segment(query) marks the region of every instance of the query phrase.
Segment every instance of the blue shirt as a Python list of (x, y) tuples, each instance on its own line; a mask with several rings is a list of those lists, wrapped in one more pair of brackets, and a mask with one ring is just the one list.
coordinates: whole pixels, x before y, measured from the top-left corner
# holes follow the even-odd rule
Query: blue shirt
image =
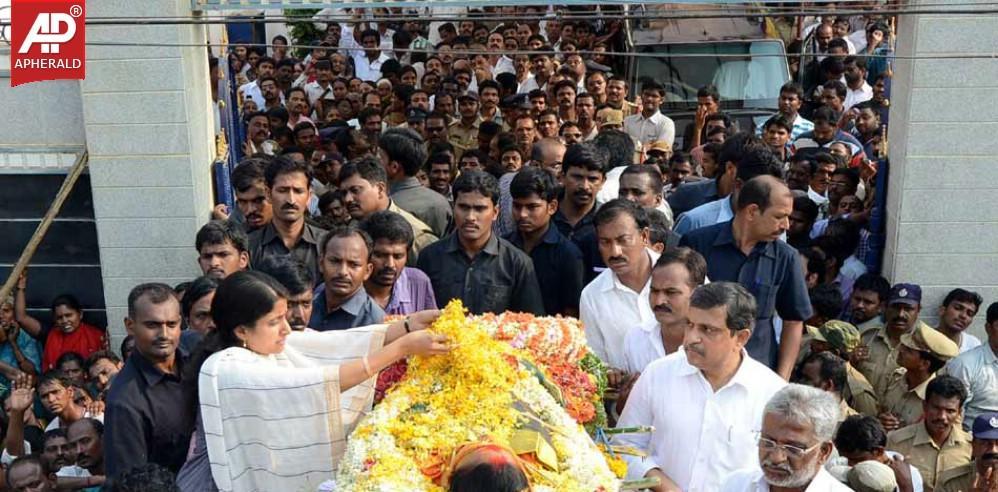
[(729, 196), (702, 205), (681, 215), (674, 227), (674, 231), (678, 234), (682, 235), (697, 229), (722, 222), (729, 221), (735, 216), (731, 206), (731, 197)]
[(385, 314), (381, 307), (372, 300), (364, 288), (360, 287), (348, 300), (331, 312), (327, 312), (327, 303), (325, 295), (317, 295), (313, 301), (313, 311), (308, 326), (318, 331), (340, 330), (381, 323)]
[(788, 321), (801, 321), (809, 319), (813, 314), (798, 254), (793, 248), (782, 241), (759, 242), (747, 257), (735, 243), (731, 220), (693, 231), (682, 237), (680, 244), (698, 251), (705, 257), (708, 269), (707, 273), (711, 281), (723, 281), (738, 282), (755, 296), (757, 304), (757, 321), (745, 349), (753, 358), (775, 370), (778, 352), (773, 319), (775, 314)]
[[(550, 223), (542, 239), (529, 254), (533, 262), (535, 272), (540, 286), (545, 312), (550, 315), (578, 315), (579, 302), (583, 286), (583, 264), (581, 251), (573, 242), (560, 233), (556, 226)], [(522, 251), (524, 244), (521, 234), (517, 231), (507, 236), (507, 240)]]
[(667, 201), (675, 216), (691, 210), (703, 204), (719, 199), (716, 179), (710, 179), (691, 183), (686, 183), (681, 186), (673, 193), (669, 197)]

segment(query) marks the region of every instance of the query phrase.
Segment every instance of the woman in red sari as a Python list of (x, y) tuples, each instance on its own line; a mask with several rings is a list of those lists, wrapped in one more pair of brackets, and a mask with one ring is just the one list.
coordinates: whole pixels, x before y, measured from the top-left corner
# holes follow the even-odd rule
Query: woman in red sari
[[(75, 352), (85, 359), (95, 352), (107, 349), (107, 339), (105, 331), (82, 321), (82, 305), (73, 295), (63, 294), (54, 299), (51, 306), (53, 325), (45, 336), (42, 357), (42, 374), (53, 369), (58, 358), (68, 352)], [(25, 295), (26, 277), (22, 275), (15, 289), (15, 312), (16, 320), (25, 331), (37, 340), (43, 335), (42, 324), (27, 313), (27, 305)]]

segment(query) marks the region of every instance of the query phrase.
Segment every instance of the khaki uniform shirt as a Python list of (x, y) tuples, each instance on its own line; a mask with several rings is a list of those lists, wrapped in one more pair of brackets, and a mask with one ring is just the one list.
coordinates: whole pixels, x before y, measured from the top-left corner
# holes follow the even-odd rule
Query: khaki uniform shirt
[(460, 120), (451, 123), (448, 129), (448, 140), (455, 148), (455, 156), (458, 160), (464, 152), (470, 149), (478, 148), (478, 129), (482, 119), (479, 116), (470, 127), (465, 127)]
[[(896, 362), (898, 347), (890, 341), (887, 334), (886, 327), (881, 326), (876, 329), (871, 329), (861, 334), (862, 345), (869, 347), (869, 357), (857, 365), (857, 369), (865, 376), (872, 385), (876, 396), (882, 400), (886, 392), (887, 386), (894, 371), (899, 368)], [(921, 320), (916, 323), (923, 323)]]
[(887, 449), (898, 452), (905, 456), (906, 461), (917, 468), (923, 478), (926, 492), (932, 492), (938, 477), (946, 471), (958, 467), (971, 461), (971, 436), (963, 430), (959, 424), (953, 426), (951, 433), (941, 447), (937, 447), (927, 431), (923, 423), (917, 423), (897, 430), (888, 434)]
[(971, 488), (976, 474), (976, 464), (973, 462), (948, 470), (942, 473), (937, 480), (935, 492), (971, 492)]
[(860, 414), (850, 407), (844, 399), (840, 401), (840, 423), (849, 417), (855, 415)]
[(934, 374), (914, 388), (909, 389), (905, 378), (906, 370), (900, 367), (892, 375), (885, 394), (882, 400), (882, 406), (886, 411), (896, 415), (901, 421), (902, 427), (916, 423), (921, 419), (923, 412), (923, 405), (926, 393), (927, 385), (935, 378)]
[(864, 415), (876, 417), (879, 414), (878, 401), (872, 385), (863, 374), (847, 362), (846, 366), (847, 370), (847, 384), (843, 391), (843, 398), (848, 402), (849, 406), (859, 413)]

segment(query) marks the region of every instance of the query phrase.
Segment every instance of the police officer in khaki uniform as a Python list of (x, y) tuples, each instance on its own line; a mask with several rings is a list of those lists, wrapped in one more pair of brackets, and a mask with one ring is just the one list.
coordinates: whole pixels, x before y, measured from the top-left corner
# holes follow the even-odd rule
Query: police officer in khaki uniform
[(449, 142), (454, 146), (456, 159), (460, 159), (461, 155), (466, 151), (478, 147), (478, 129), (482, 120), (479, 115), (479, 96), (475, 93), (469, 92), (458, 97), (458, 110), (461, 117), (457, 120), (450, 124), (448, 131), (449, 135)]
[(979, 415), (973, 422), (972, 431), (973, 435), (972, 450), (973, 461), (964, 465), (948, 470), (940, 475), (936, 485), (936, 492), (966, 492), (991, 491), (998, 490), (998, 412), (988, 412)]
[(929, 382), (923, 407), (923, 420), (888, 434), (887, 448), (900, 453), (905, 456), (907, 462), (914, 466), (922, 476), (925, 492), (933, 492), (938, 477), (948, 470), (954, 469), (971, 461), (971, 436), (962, 429), (961, 420), (961, 412), (967, 396), (966, 389), (958, 379), (947, 375), (941, 375)]
[(889, 292), (885, 314), (885, 323), (882, 327), (862, 333), (861, 344), (854, 352), (851, 362), (871, 383), (878, 398), (882, 400), (891, 376), (897, 368), (897, 350), (901, 336), (912, 331), (916, 325), (925, 325), (918, 318), (920, 313), (921, 291), (919, 285), (902, 283), (894, 286)]
[[(860, 335), (858, 329), (848, 322), (837, 320), (829, 320), (820, 327), (807, 326), (807, 331), (810, 341), (810, 352), (815, 353), (830, 351), (847, 361), (860, 342)], [(843, 398), (850, 408), (863, 415), (876, 416), (879, 410), (878, 401), (872, 386), (863, 374), (848, 362), (846, 364), (847, 378), (847, 383), (842, 392)]]
[(909, 425), (918, 421), (922, 416), (927, 385), (935, 376), (936, 372), (944, 366), (947, 361), (959, 354), (959, 347), (948, 337), (924, 324), (919, 324), (913, 331), (902, 336), (897, 353), (897, 363), (901, 367), (894, 372), (888, 384), (882, 403), (883, 411), (880, 417), (881, 422), (888, 431)]

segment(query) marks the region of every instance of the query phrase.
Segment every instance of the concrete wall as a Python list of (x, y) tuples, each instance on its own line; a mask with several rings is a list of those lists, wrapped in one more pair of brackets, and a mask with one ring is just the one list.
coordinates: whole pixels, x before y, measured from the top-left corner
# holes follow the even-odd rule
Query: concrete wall
[[(214, 155), (214, 145), (204, 26), (165, 25), (161, 26), (87, 26), (87, 41), (119, 41), (188, 44), (192, 47), (140, 47), (88, 46), (87, 79), (81, 83), (84, 121), (89, 152), (95, 211), (112, 347), (125, 335), (120, 320), (125, 317), (128, 291), (139, 282), (158, 281), (174, 284), (192, 279), (199, 274), (193, 240), (198, 228), (208, 219), (212, 203), (210, 165)], [(183, 17), (191, 15), (189, 0), (91, 0), (86, 4), (90, 17)]]
[[(959, 286), (979, 292), (986, 301), (971, 330), (983, 339), (984, 308), (998, 299), (998, 200), (993, 199), (998, 191), (998, 137), (998, 66), (993, 59), (949, 59), (898, 59), (895, 64), (889, 137), (891, 161), (888, 206), (889, 217), (884, 274), (894, 282), (915, 282), (923, 287), (923, 318), (934, 325), (939, 303), (948, 291)], [(900, 17), (897, 55), (918, 57), (978, 54), (992, 56), (998, 47), (998, 15), (920, 15)], [(910, 4), (928, 3), (932, 0), (917, 0)]]

